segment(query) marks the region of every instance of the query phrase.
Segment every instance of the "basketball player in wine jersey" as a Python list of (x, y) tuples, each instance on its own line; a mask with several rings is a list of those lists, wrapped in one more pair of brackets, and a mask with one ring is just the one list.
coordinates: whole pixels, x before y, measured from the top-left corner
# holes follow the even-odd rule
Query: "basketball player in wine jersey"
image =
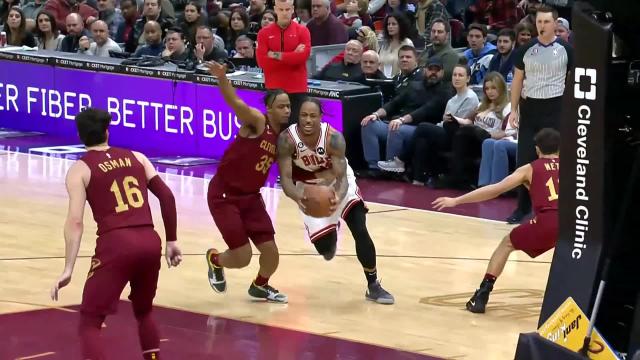
[(301, 104), (299, 120), (280, 135), (278, 141), (278, 159), (281, 175), (281, 183), (284, 193), (297, 203), (303, 212), (305, 208), (304, 184), (322, 184), (332, 186), (335, 191), (336, 198), (333, 203), (335, 210), (331, 216), (323, 218), (315, 218), (305, 214), (304, 223), (311, 241), (319, 253), (327, 260), (331, 260), (336, 253), (337, 231), (341, 218), (346, 222), (355, 240), (357, 257), (363, 267), (368, 284), (368, 288), (365, 294), (366, 299), (382, 304), (394, 304), (394, 297), (381, 286), (377, 278), (375, 247), (366, 227), (366, 208), (358, 190), (353, 171), (348, 164), (345, 155), (345, 141), (343, 135), (322, 121), (322, 110), (320, 102), (313, 98), (307, 98)]
[(82, 347), (83, 359), (104, 359), (104, 353), (100, 339), (102, 325), (107, 315), (115, 313), (120, 296), (126, 284), (130, 284), (131, 291), (129, 296), (138, 325), (138, 333), (144, 359), (160, 359), (158, 330), (152, 316), (152, 303), (155, 295), (161, 262), (161, 239), (155, 231), (148, 199), (148, 189), (159, 199), (166, 235), (166, 259), (169, 267), (180, 265), (181, 253), (176, 244), (176, 207), (172, 192), (160, 178), (149, 160), (142, 154), (125, 149), (108, 146), (109, 133), (108, 128), (112, 116), (105, 111), (91, 108), (80, 112), (75, 119), (79, 136), (87, 148), (87, 153), (70, 167), (66, 177), (66, 185), (69, 197), (68, 213), (64, 227), (65, 247), (65, 264), (64, 271), (51, 289), (51, 299), (57, 300), (60, 289), (70, 283), (83, 232), (83, 218), (85, 202), (89, 203), (98, 228), (95, 252), (83, 291), (80, 318), (79, 331)]
[(225, 252), (220, 253), (215, 249), (208, 249), (206, 256), (209, 269), (208, 274), (210, 285), (217, 292), (226, 292), (226, 281), (223, 268), (244, 268), (250, 263), (252, 256), (251, 240), (260, 252), (258, 275), (249, 287), (248, 292), (252, 299), (281, 303), (287, 303), (287, 296), (268, 284), (269, 279), (276, 271), (279, 261), (279, 253), (274, 238), (275, 232), (261, 195), (260, 190), (267, 179), (270, 169), (276, 158), (276, 145), (278, 134), (287, 126), (291, 108), (288, 95), (283, 90), (269, 90), (265, 98), (266, 114), (250, 107), (238, 97), (232, 85), (226, 76), (226, 67), (215, 62), (207, 63), (210, 74), (218, 78), (218, 86), (227, 104), (232, 108), (241, 124), (237, 137), (225, 152), (215, 175), (210, 182), (207, 196), (209, 208), (215, 223), (228, 247)]
[(514, 173), (498, 183), (481, 188), (459, 197), (455, 198), (440, 197), (432, 203), (437, 210), (462, 204), (480, 202), (494, 198), (521, 185), (527, 186), (531, 196), (535, 217), (527, 224), (523, 224), (514, 228), (509, 235), (505, 236), (492, 255), (484, 278), (476, 292), (466, 305), (467, 310), (476, 313), (484, 313), (488, 299), (497, 278), (502, 273), (511, 252), (521, 250), (531, 257), (534, 258), (555, 247), (558, 235), (559, 148), (560, 136), (558, 132), (550, 128), (545, 128), (538, 132), (534, 139), (538, 159), (517, 169)]

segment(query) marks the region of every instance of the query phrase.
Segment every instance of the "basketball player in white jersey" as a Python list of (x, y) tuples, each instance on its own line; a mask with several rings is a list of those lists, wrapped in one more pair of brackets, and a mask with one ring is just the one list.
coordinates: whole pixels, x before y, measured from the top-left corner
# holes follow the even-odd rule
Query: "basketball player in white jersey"
[(311, 241), (317, 250), (327, 261), (332, 259), (336, 254), (337, 232), (341, 218), (345, 221), (355, 240), (357, 257), (363, 267), (368, 284), (368, 289), (365, 294), (365, 299), (382, 304), (394, 304), (394, 297), (382, 287), (377, 279), (375, 247), (366, 227), (366, 208), (357, 188), (354, 174), (345, 157), (345, 141), (343, 135), (322, 121), (322, 110), (320, 102), (314, 98), (307, 98), (302, 102), (298, 121), (280, 134), (278, 141), (278, 159), (281, 176), (281, 185), (286, 195), (297, 203), (303, 212), (305, 208), (304, 184), (321, 184), (333, 187), (336, 195), (334, 206), (335, 210), (331, 216), (323, 218), (315, 218), (305, 214), (304, 223)]

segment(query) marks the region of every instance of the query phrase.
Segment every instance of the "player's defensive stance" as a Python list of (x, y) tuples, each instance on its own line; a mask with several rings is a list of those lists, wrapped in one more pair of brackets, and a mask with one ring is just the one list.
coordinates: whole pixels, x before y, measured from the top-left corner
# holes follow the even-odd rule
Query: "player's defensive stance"
[(287, 303), (287, 296), (268, 284), (269, 279), (276, 271), (279, 261), (279, 253), (274, 238), (275, 231), (259, 190), (266, 182), (270, 169), (276, 158), (276, 146), (278, 134), (286, 127), (291, 110), (291, 106), (288, 95), (282, 90), (269, 90), (265, 97), (266, 115), (249, 106), (238, 97), (232, 85), (226, 76), (226, 67), (215, 62), (211, 62), (207, 64), (210, 73), (218, 78), (218, 86), (226, 102), (236, 114), (238, 121), (242, 124), (237, 137), (225, 152), (215, 175), (209, 183), (207, 198), (209, 208), (215, 223), (229, 249), (221, 253), (212, 248), (207, 251), (208, 275), (211, 287), (217, 292), (226, 292), (226, 281), (223, 268), (244, 268), (250, 263), (252, 256), (251, 240), (260, 252), (260, 268), (257, 276), (248, 289), (249, 296), (254, 299), (282, 303)]
[(66, 183), (69, 199), (68, 213), (64, 227), (65, 247), (65, 269), (51, 289), (51, 298), (57, 301), (59, 290), (70, 283), (83, 232), (83, 219), (85, 202), (89, 202), (97, 227), (97, 238), (95, 251), (84, 287), (80, 312), (79, 334), (81, 339), (83, 359), (105, 359), (100, 334), (106, 315), (115, 313), (120, 296), (126, 284), (130, 283), (131, 291), (129, 296), (138, 325), (138, 333), (144, 359), (160, 359), (158, 330), (152, 316), (152, 305), (156, 290), (161, 261), (161, 240), (154, 228), (148, 200), (147, 188), (159, 199), (166, 235), (166, 259), (169, 267), (180, 265), (181, 253), (176, 244), (176, 225), (177, 219), (175, 201), (172, 192), (160, 178), (149, 160), (140, 153), (108, 145), (109, 134), (108, 129), (112, 115), (102, 110), (88, 108), (79, 113), (75, 119), (79, 136), (87, 148), (87, 153), (70, 167), (66, 177)]
[(539, 158), (531, 163), (518, 168), (515, 172), (497, 184), (489, 185), (456, 198), (440, 197), (432, 203), (436, 209), (440, 210), (446, 208), (468, 203), (474, 203), (492, 199), (520, 185), (525, 185), (529, 190), (532, 201), (535, 217), (527, 224), (520, 225), (513, 229), (509, 235), (505, 236), (492, 255), (484, 278), (474, 295), (465, 305), (468, 310), (475, 313), (484, 313), (490, 293), (497, 278), (502, 272), (510, 254), (515, 250), (521, 250), (534, 258), (555, 247), (558, 231), (559, 150), (560, 134), (555, 130), (546, 128), (537, 133), (535, 137), (536, 151)]
[(394, 297), (382, 287), (377, 279), (375, 247), (366, 227), (366, 208), (359, 192), (352, 169), (348, 165), (345, 155), (345, 141), (343, 135), (322, 121), (322, 110), (320, 102), (313, 98), (308, 98), (301, 103), (299, 120), (280, 135), (278, 141), (278, 159), (281, 175), (281, 184), (285, 194), (297, 203), (303, 212), (305, 208), (304, 183), (332, 185), (336, 193), (335, 210), (331, 216), (323, 218), (315, 218), (305, 214), (304, 223), (310, 239), (319, 253), (327, 260), (331, 260), (336, 253), (337, 231), (341, 218), (346, 222), (355, 240), (357, 257), (363, 267), (368, 284), (368, 289), (365, 294), (366, 299), (382, 304), (394, 304)]

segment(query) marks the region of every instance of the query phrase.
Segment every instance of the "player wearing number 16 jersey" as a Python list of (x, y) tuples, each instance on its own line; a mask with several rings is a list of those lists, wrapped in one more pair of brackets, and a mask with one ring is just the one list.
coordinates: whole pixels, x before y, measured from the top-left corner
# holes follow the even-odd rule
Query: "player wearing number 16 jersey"
[(279, 253), (274, 240), (274, 228), (265, 207), (260, 191), (268, 176), (271, 167), (275, 160), (278, 133), (287, 125), (291, 109), (288, 95), (283, 90), (270, 90), (265, 97), (266, 114), (250, 107), (238, 97), (232, 85), (226, 76), (226, 67), (214, 62), (206, 63), (210, 73), (218, 78), (218, 86), (227, 104), (232, 108), (241, 124), (237, 137), (225, 152), (215, 175), (210, 182), (207, 195), (209, 208), (215, 223), (229, 249), (221, 253), (214, 249), (209, 249), (206, 255), (210, 285), (217, 292), (223, 292), (227, 289), (223, 268), (245, 268), (252, 258), (251, 240), (260, 252), (260, 268), (257, 276), (248, 289), (248, 293), (253, 299), (282, 303), (288, 302), (287, 296), (269, 285), (268, 280), (276, 271), (279, 260)]
[(498, 183), (481, 188), (457, 198), (438, 198), (433, 203), (434, 207), (439, 210), (448, 207), (452, 207), (462, 204), (479, 202), (495, 198), (501, 194), (522, 185), (528, 187), (531, 195), (535, 216), (528, 224), (523, 224), (514, 228), (509, 235), (505, 236), (492, 255), (484, 278), (479, 288), (466, 305), (467, 310), (476, 313), (484, 313), (490, 293), (497, 278), (502, 272), (510, 254), (515, 250), (521, 250), (533, 258), (538, 256), (555, 247), (558, 233), (559, 148), (560, 136), (556, 130), (546, 128), (538, 132), (534, 139), (537, 153), (539, 158), (531, 163), (518, 168), (514, 173)]
[(179, 265), (182, 255), (176, 244), (176, 211), (174, 197), (170, 190), (159, 177), (149, 160), (143, 154), (120, 148), (108, 147), (108, 129), (112, 116), (103, 110), (87, 109), (79, 113), (75, 119), (79, 135), (87, 149), (87, 153), (69, 168), (66, 179), (69, 202), (67, 218), (64, 226), (65, 248), (65, 266), (62, 274), (51, 289), (51, 298), (57, 301), (59, 290), (70, 282), (83, 231), (83, 218), (85, 202), (89, 203), (98, 228), (95, 252), (83, 291), (80, 318), (79, 331), (84, 359), (105, 359), (100, 340), (100, 332), (106, 316), (115, 312), (121, 294), (126, 284), (130, 284), (131, 291), (129, 296), (138, 325), (139, 338), (144, 359), (160, 359), (158, 330), (152, 317), (152, 304), (156, 290), (161, 261), (161, 239), (154, 230), (148, 199), (147, 188), (159, 198), (166, 234), (166, 256), (169, 267)]

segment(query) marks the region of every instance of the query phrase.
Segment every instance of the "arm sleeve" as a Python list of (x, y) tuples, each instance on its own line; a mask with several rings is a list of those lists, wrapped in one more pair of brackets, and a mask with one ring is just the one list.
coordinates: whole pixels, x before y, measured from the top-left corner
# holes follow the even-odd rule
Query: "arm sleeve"
[(165, 227), (166, 241), (168, 242), (177, 240), (177, 214), (175, 200), (174, 196), (171, 191), (158, 175), (156, 175), (148, 182), (148, 189), (159, 199), (164, 226)]

